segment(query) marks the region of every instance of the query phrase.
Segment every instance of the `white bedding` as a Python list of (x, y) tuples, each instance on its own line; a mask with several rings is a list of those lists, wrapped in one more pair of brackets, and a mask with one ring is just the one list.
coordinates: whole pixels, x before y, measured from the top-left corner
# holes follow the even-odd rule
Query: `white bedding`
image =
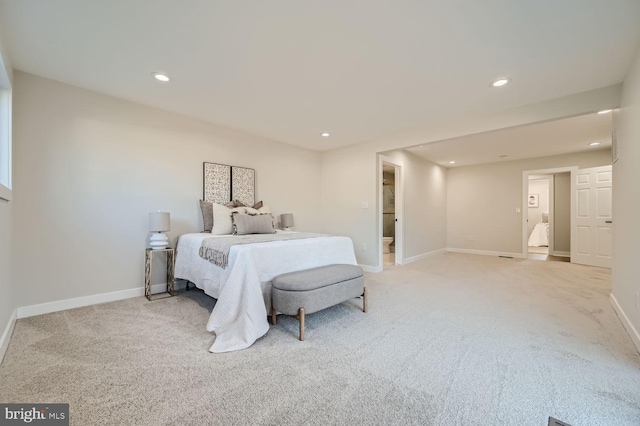
[(533, 247), (541, 247), (548, 246), (549, 238), (548, 239), (549, 233), (549, 224), (540, 222), (541, 223), (536, 224), (529, 238), (528, 242), (528, 246)]
[(185, 279), (193, 283), (208, 295), (217, 299), (207, 325), (207, 330), (216, 333), (216, 339), (209, 351), (214, 352), (225, 352), (247, 348), (268, 331), (269, 327), (263, 294), (270, 289), (270, 281), (276, 276), (284, 273), (332, 264), (357, 264), (351, 239), (339, 236), (328, 236), (313, 238), (232, 246), (229, 255), (229, 264), (225, 270), (198, 256), (202, 241), (206, 238), (217, 237), (208, 233), (195, 233), (181, 235), (178, 242), (175, 270), (175, 278)]

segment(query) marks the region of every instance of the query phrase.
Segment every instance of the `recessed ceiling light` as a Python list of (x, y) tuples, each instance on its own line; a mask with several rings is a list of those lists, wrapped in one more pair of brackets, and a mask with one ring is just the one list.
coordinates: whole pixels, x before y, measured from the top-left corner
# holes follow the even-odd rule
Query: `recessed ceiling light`
[(493, 87), (500, 87), (505, 85), (509, 83), (510, 81), (510, 79), (506, 78), (502, 78), (495, 80), (492, 84)]
[(449, 161), (449, 164), (454, 164), (457, 162), (455, 161), (451, 160), (453, 161)]
[(608, 113), (612, 111), (611, 109), (606, 109), (608, 110), (602, 110), (597, 113), (599, 114), (604, 114)]
[(330, 133), (326, 132), (324, 132), (320, 135), (323, 137), (329, 137), (330, 135)]
[(423, 145), (419, 145), (419, 148), (423, 148), (425, 146)]
[(591, 146), (597, 146), (601, 144), (601, 142), (592, 142), (587, 145)]
[(163, 82), (168, 82), (172, 79), (169, 76), (163, 73), (157, 72), (155, 72), (151, 75), (157, 80)]

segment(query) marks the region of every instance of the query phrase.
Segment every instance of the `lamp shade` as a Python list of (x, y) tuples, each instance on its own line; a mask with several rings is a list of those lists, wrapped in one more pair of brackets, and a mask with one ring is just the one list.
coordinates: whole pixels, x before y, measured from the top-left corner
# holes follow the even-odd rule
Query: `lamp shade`
[(291, 227), (294, 225), (293, 214), (291, 213), (284, 213), (286, 214), (281, 214), (280, 217), (281, 226), (285, 228)]
[(170, 212), (163, 212), (159, 211), (157, 212), (153, 212), (149, 213), (149, 232), (166, 232), (170, 230)]

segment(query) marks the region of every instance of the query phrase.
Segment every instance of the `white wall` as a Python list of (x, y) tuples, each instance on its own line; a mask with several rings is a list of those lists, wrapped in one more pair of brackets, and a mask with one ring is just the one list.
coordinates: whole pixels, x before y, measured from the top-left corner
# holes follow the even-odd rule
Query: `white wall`
[[(322, 153), (322, 193), (323, 231), (351, 236), (357, 249), (356, 253), (359, 263), (372, 266), (378, 265), (378, 249), (370, 250), (381, 245), (381, 237), (377, 225), (377, 215), (374, 207), (377, 202), (377, 153), (482, 132), (579, 115), (619, 106), (621, 86), (617, 85), (513, 109), (493, 113), (480, 117), (466, 117), (439, 123), (432, 123), (429, 130), (364, 143)], [(370, 248), (365, 253), (359, 249), (364, 242)], [(364, 200), (370, 205), (369, 209), (360, 208)], [(341, 182), (338, 187), (334, 182)]]
[(554, 225), (554, 252), (570, 253), (571, 249), (570, 241), (571, 201), (571, 173), (558, 173), (554, 174)]
[(171, 212), (171, 244), (175, 244), (178, 234), (202, 230), (198, 201), (202, 196), (202, 162), (208, 161), (256, 169), (257, 199), (271, 206), (274, 213), (294, 212), (297, 230), (320, 231), (321, 226), (319, 193), (320, 154), (311, 151), (224, 129), (193, 119), (139, 105), (20, 72), (14, 74), (14, 246), (15, 288), (18, 293), (18, 306), (22, 306), (141, 287), (144, 275), (144, 250), (147, 241), (148, 213), (160, 209)]
[(446, 248), (446, 169), (404, 150), (395, 150), (383, 153), (384, 156), (403, 164), (404, 200), (403, 204), (404, 216), (404, 225), (403, 257), (407, 259), (437, 250)]
[[(606, 149), (581, 153), (463, 167), (450, 168), (448, 172), (447, 185), (448, 200), (447, 207), (447, 242), (449, 248), (507, 253), (522, 253), (522, 215), (528, 212), (516, 213), (516, 208), (522, 207), (522, 172), (528, 170), (537, 170), (572, 166), (591, 167), (610, 164), (610, 150)], [(473, 241), (467, 240), (467, 236), (471, 236)]]
[[(12, 231), (12, 207), (13, 201), (9, 202), (0, 199), (0, 340), (9, 325), (13, 313), (17, 306), (13, 282), (12, 283), (11, 253)], [(7, 344), (7, 342), (0, 341), (0, 363), (4, 354), (2, 343)]]
[(640, 239), (640, 77), (640, 51), (636, 56), (632, 66), (624, 81), (623, 94), (617, 136), (618, 134), (619, 159), (613, 166), (613, 183), (614, 187), (613, 208), (614, 227), (613, 234), (613, 277), (612, 294), (622, 310), (629, 322), (625, 324), (640, 352), (640, 345), (640, 311), (637, 300), (640, 289), (639, 249)]
[[(0, 339), (6, 330), (13, 312), (17, 306), (12, 278), (11, 257), (12, 229), (13, 224), (12, 219), (12, 211), (13, 203), (0, 199)], [(0, 66), (5, 67), (5, 73), (0, 73), (8, 76), (9, 81), (2, 84), (11, 84), (13, 75), (7, 56), (3, 50), (1, 40), (0, 41)], [(3, 355), (2, 346), (0, 346), (0, 362)]]

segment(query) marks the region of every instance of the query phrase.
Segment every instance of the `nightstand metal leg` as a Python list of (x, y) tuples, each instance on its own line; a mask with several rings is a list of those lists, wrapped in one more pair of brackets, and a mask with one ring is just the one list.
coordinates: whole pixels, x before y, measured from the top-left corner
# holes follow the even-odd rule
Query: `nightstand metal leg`
[(167, 274), (166, 278), (167, 282), (167, 291), (171, 296), (175, 295), (175, 290), (174, 267), (174, 252), (175, 251), (171, 250), (167, 252)]
[(145, 256), (145, 295), (149, 301), (150, 299), (151, 301), (151, 278), (152, 274), (151, 265), (152, 265), (151, 256), (149, 251), (146, 251)]

